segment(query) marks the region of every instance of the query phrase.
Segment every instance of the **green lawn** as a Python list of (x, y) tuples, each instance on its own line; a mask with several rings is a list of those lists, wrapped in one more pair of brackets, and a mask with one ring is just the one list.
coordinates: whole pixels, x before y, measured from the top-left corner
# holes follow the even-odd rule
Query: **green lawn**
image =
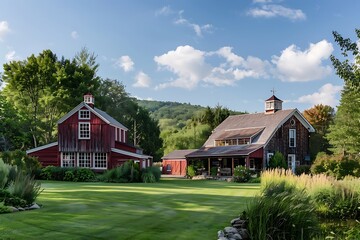
[(246, 204), (259, 190), (259, 184), (242, 184), (217, 181), (196, 181), (176, 179), (162, 179), (159, 183), (151, 184), (144, 184), (80, 183), (43, 181), (42, 186), (44, 190), (36, 201), (44, 206), (37, 210), (0, 215), (0, 239), (135, 239), (216, 239), (217, 231), (228, 225), (231, 219), (238, 216), (241, 211), (245, 209)]

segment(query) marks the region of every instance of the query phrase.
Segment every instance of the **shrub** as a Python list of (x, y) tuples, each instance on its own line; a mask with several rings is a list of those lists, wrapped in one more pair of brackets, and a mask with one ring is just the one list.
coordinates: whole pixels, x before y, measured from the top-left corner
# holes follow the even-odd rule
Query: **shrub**
[(28, 174), (35, 175), (37, 171), (41, 170), (41, 165), (37, 158), (33, 157), (27, 155), (26, 152), (19, 150), (14, 150), (16, 151), (8, 152), (4, 152), (2, 153), (2, 157), (5, 163), (12, 165), (17, 166), (18, 169), (27, 173)]
[(308, 165), (299, 165), (301, 166), (297, 166), (295, 170), (295, 174), (298, 175), (305, 174), (309, 174), (311, 173), (310, 168), (312, 166)]
[(143, 175), (145, 175), (143, 174), (149, 175), (149, 174), (154, 176), (154, 182), (158, 182), (160, 180), (161, 176), (161, 172), (159, 168), (157, 167), (149, 167), (142, 170), (142, 176), (143, 182), (145, 182), (144, 179)]
[(210, 172), (211, 176), (214, 176), (212, 177), (217, 176), (218, 170), (218, 168), (216, 167), (211, 167)]
[(271, 158), (269, 162), (269, 167), (270, 169), (279, 168), (287, 169), (288, 166), (287, 165), (285, 158), (282, 153), (277, 151)]
[(2, 159), (0, 159), (0, 189), (6, 188), (4, 187), (7, 185), (8, 179), (9, 174), (11, 166), (5, 163), (4, 163)]
[(195, 169), (193, 165), (189, 165), (187, 168), (187, 175), (191, 178), (195, 176), (196, 174), (196, 173)]
[(128, 161), (118, 167), (112, 169), (107, 171), (104, 173), (104, 177), (105, 181), (110, 182), (121, 182), (125, 183), (130, 182), (139, 182), (141, 181), (140, 176), (139, 165), (134, 163), (133, 161)]
[(5, 202), (0, 202), (0, 214), (3, 213), (9, 213), (13, 211), (3, 203)]
[(235, 167), (233, 175), (233, 181), (236, 182), (248, 182), (250, 180), (251, 176), (251, 171), (245, 167), (240, 165), (239, 165)]
[(142, 175), (142, 181), (145, 183), (155, 183), (156, 181), (155, 177), (152, 172), (144, 172)]
[(75, 176), (73, 171), (69, 170), (65, 172), (65, 175), (63, 180), (66, 181), (72, 181), (76, 182), (78, 180), (74, 178), (76, 177)]
[(261, 183), (261, 177), (254, 177), (256, 178), (252, 178), (247, 182), (250, 183)]
[(255, 198), (247, 207), (248, 225), (248, 229), (251, 239), (310, 239), (317, 231), (318, 221), (314, 209), (311, 204), (310, 199), (304, 190), (300, 191), (293, 187), (290, 187), (284, 182), (269, 184), (263, 192), (263, 195)]
[(32, 204), (40, 193), (41, 193), (41, 184), (38, 182), (34, 180), (34, 177), (19, 171), (17, 174), (15, 181), (11, 182), (8, 188), (9, 193), (14, 196), (22, 199), (26, 201), (27, 204)]
[(72, 181), (86, 182), (93, 181), (96, 179), (96, 175), (95, 174), (91, 169), (85, 168), (75, 168), (71, 170), (75, 171), (73, 173), (73, 179)]

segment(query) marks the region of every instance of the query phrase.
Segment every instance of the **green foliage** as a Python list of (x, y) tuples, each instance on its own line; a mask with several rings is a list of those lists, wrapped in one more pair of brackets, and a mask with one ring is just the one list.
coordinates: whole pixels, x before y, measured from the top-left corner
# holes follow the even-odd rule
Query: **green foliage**
[(139, 182), (141, 181), (141, 177), (139, 167), (139, 165), (134, 163), (133, 161), (128, 161), (117, 167), (107, 171), (104, 173), (104, 177), (105, 181), (110, 182), (118, 182), (122, 183), (135, 182)]
[(296, 167), (295, 172), (296, 175), (306, 174), (310, 174), (311, 172), (310, 170), (311, 166), (309, 165), (300, 165)]
[(217, 176), (218, 170), (218, 168), (216, 167), (211, 167), (210, 172), (211, 176)]
[(285, 158), (282, 153), (277, 151), (271, 158), (269, 162), (269, 167), (270, 169), (279, 168), (287, 169), (287, 164)]
[(8, 164), (15, 166), (16, 166), (19, 171), (23, 171), (28, 174), (35, 175), (41, 169), (41, 165), (37, 158), (26, 155), (26, 152), (20, 150), (10, 151), (0, 153), (0, 157)]
[(48, 180), (63, 181), (84, 182), (94, 181), (96, 180), (96, 176), (94, 172), (90, 169), (86, 168), (74, 168), (68, 167), (68, 168), (52, 166), (48, 166), (44, 168), (43, 168), (41, 173), (40, 176), (42, 179)]
[(256, 178), (252, 178), (247, 182), (250, 183), (261, 183), (261, 177), (254, 177)]
[(9, 208), (10, 207), (5, 206), (4, 202), (0, 202), (0, 214), (3, 213), (9, 213), (13, 211)]
[(189, 176), (191, 178), (195, 176), (196, 174), (195, 167), (193, 165), (189, 165), (188, 167), (187, 165), (187, 176)]
[(4, 163), (2, 159), (0, 159), (0, 189), (6, 188), (4, 187), (7, 185), (8, 181), (8, 177), (10, 170), (11, 166), (7, 164)]
[(234, 168), (233, 179), (234, 182), (248, 182), (251, 178), (251, 171), (244, 166), (239, 165)]
[(317, 157), (311, 167), (311, 173), (316, 174), (323, 173), (336, 178), (341, 179), (348, 175), (358, 177), (360, 177), (360, 158), (353, 158), (345, 157), (341, 155), (328, 155), (324, 153), (319, 153)]
[(40, 193), (41, 193), (41, 184), (35, 180), (34, 181), (34, 177), (19, 171), (14, 181), (9, 184), (8, 190), (10, 194), (21, 199), (25, 200), (27, 204), (32, 204)]
[[(344, 80), (344, 87), (341, 94), (340, 104), (338, 107), (335, 119), (334, 124), (330, 126), (329, 132), (326, 136), (333, 148), (331, 150), (336, 154), (341, 154), (345, 156), (358, 154), (360, 151), (360, 127), (358, 119), (360, 119), (360, 70), (359, 66), (360, 62), (359, 48), (356, 41), (353, 41), (348, 38), (343, 38), (338, 32), (333, 32), (335, 40), (341, 48), (342, 54), (346, 59), (342, 61), (332, 55), (330, 58), (338, 76)], [(355, 30), (358, 40), (360, 39), (360, 29)]]
[(159, 167), (153, 166), (143, 169), (142, 170), (142, 177), (141, 177), (143, 182), (146, 183), (152, 183), (160, 181), (161, 176), (161, 172)]
[(304, 191), (300, 191), (292, 187), (288, 187), (284, 182), (269, 184), (260, 197), (256, 197), (248, 206), (246, 214), (248, 217), (248, 229), (251, 239), (257, 239), (261, 240), (266, 239), (310, 239), (316, 234), (318, 222), (314, 209), (311, 205), (310, 199)]

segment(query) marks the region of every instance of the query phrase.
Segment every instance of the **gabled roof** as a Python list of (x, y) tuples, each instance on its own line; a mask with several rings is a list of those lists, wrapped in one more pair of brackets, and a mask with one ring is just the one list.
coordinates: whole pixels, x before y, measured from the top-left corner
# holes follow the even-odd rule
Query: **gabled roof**
[(140, 159), (147, 159), (151, 158), (152, 160), (152, 156), (140, 154), (127, 151), (119, 149), (113, 148), (111, 148), (111, 151), (116, 153), (132, 157)]
[(52, 143), (51, 143), (41, 146), (31, 149), (27, 150), (26, 153), (27, 154), (28, 154), (42, 150), (52, 147), (57, 146), (58, 144), (58, 142), (54, 142)]
[(259, 144), (248, 144), (244, 145), (233, 145), (229, 146), (209, 147), (203, 147), (194, 152), (187, 155), (186, 156), (187, 158), (208, 157), (218, 157), (243, 156), (247, 156), (263, 147), (265, 145)]
[(97, 108), (93, 108), (84, 102), (82, 102), (74, 108), (60, 119), (58, 120), (58, 124), (59, 124), (63, 122), (71, 116), (76, 113), (81, 109), (84, 107), (86, 108), (97, 116), (105, 122), (115, 127), (121, 128), (125, 130), (129, 130), (127, 128), (112, 117), (105, 112)]
[(261, 128), (255, 127), (257, 128), (251, 128), (233, 129), (227, 129), (221, 134), (220, 134), (216, 140), (226, 140), (233, 139), (246, 138), (250, 138), (255, 136), (261, 132), (264, 128), (265, 127), (259, 127)]
[(161, 158), (164, 160), (169, 159), (185, 159), (185, 156), (194, 152), (198, 150), (196, 149), (191, 149), (187, 150), (175, 150), (172, 152)]
[(259, 129), (263, 128), (263, 130), (253, 139), (252, 143), (257, 144), (267, 144), (268, 142), (279, 127), (281, 127), (290, 117), (294, 116), (311, 132), (315, 131), (311, 125), (302, 115), (297, 109), (291, 109), (287, 110), (280, 110), (272, 114), (261, 113), (249, 114), (236, 115), (230, 116), (226, 119), (218, 126), (214, 129), (212, 134), (204, 144), (204, 147), (214, 147), (214, 141), (218, 139), (222, 136), (228, 131), (232, 129)]

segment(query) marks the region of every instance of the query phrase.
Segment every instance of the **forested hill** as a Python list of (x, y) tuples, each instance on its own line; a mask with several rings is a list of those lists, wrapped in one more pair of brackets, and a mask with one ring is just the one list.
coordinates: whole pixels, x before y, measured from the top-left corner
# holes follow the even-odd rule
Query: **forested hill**
[(190, 119), (198, 113), (203, 111), (207, 108), (199, 105), (192, 105), (188, 103), (171, 102), (167, 101), (165, 102), (161, 101), (145, 100), (137, 100), (138, 104), (148, 110), (153, 118), (159, 121), (162, 119), (171, 119), (178, 127), (182, 128), (186, 122), (186, 121)]

